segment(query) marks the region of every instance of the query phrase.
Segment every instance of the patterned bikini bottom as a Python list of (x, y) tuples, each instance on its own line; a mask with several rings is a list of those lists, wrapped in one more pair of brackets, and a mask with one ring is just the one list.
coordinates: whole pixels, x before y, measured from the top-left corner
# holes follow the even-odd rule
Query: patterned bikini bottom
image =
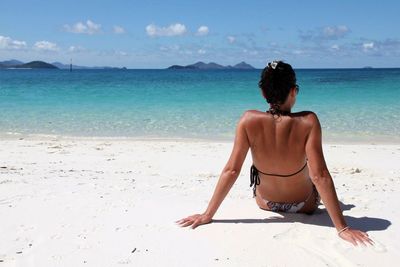
[(264, 199), (263, 200), (266, 204), (268, 208), (268, 210), (276, 212), (285, 212), (294, 213), (298, 212), (301, 208), (303, 208), (305, 204), (309, 201), (312, 195), (315, 194), (315, 202), (317, 206), (320, 202), (320, 197), (318, 192), (316, 189), (315, 185), (313, 185), (313, 189), (312, 191), (304, 201), (296, 203), (291, 203), (275, 202)]

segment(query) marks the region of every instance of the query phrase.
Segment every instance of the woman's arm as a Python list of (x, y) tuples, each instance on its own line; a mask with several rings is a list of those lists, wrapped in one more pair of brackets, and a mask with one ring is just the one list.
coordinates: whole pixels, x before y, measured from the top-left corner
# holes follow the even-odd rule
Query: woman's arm
[(237, 126), (234, 144), (230, 158), (223, 169), (218, 181), (212, 197), (205, 212), (202, 214), (196, 214), (182, 219), (176, 222), (177, 223), (184, 227), (191, 225), (193, 229), (199, 225), (211, 222), (212, 218), (235, 182), (238, 177), (250, 146), (247, 135), (245, 125), (247, 121), (248, 114), (246, 112), (241, 118)]
[(309, 115), (310, 117), (312, 127), (306, 143), (306, 152), (311, 179), (317, 189), (332, 221), (340, 237), (356, 245), (358, 242), (363, 244), (366, 243), (372, 243), (367, 234), (361, 231), (348, 228), (340, 207), (333, 181), (325, 162), (322, 149), (322, 138), (321, 127), (317, 117), (313, 112)]

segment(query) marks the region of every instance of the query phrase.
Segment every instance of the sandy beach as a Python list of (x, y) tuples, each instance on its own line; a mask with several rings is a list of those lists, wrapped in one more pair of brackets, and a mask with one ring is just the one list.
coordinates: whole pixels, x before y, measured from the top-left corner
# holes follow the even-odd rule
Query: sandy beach
[(400, 211), (398, 207), (400, 184), (400, 145), (354, 144), (324, 144), (324, 151), (347, 222), (351, 226), (368, 232), (376, 245), (372, 247), (355, 247), (337, 237), (323, 204), (313, 216), (297, 214), (280, 214), (259, 209), (253, 198), (249, 182), (250, 155), (249, 153), (239, 178), (216, 214), (213, 223), (201, 226), (194, 230), (177, 226), (174, 221), (192, 214), (204, 211), (212, 194), (220, 173), (231, 151), (232, 143), (223, 142), (176, 140), (80, 139), (50, 138), (13, 138), (0, 140), (0, 266), (260, 266), (395, 266), (400, 259)]

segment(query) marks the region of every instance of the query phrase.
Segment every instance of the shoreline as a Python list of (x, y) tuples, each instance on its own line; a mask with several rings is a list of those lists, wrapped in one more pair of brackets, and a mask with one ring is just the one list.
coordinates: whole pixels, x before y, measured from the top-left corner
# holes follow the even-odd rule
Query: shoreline
[[(224, 138), (204, 138), (182, 137), (156, 137), (140, 136), (136, 137), (132, 136), (84, 136), (62, 135), (38, 134), (22, 134), (16, 133), (8, 134), (0, 133), (0, 140), (30, 140), (53, 141), (124, 141), (136, 142), (138, 141), (145, 142), (165, 142), (202, 143), (206, 142), (213, 143), (233, 143), (234, 137), (230, 139)], [(327, 138), (327, 140), (323, 139), (322, 144), (331, 145), (378, 145), (391, 146), (400, 145), (400, 140), (382, 140), (387, 138), (372, 139), (368, 141), (362, 140), (357, 141), (350, 138), (341, 139), (335, 138)]]

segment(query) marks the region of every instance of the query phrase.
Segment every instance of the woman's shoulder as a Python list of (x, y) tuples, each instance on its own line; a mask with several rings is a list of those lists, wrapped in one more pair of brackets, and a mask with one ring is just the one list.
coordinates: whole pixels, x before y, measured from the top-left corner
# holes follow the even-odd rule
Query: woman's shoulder
[(300, 114), (298, 115), (312, 120), (317, 119), (318, 119), (318, 117), (316, 113), (312, 111), (300, 111), (302, 112), (297, 112), (294, 114)]
[[(241, 118), (241, 122), (245, 124), (253, 124), (253, 123), (257, 124), (258, 121), (263, 121), (267, 118), (271, 118), (268, 113), (262, 111), (256, 110), (247, 110), (242, 114)], [(312, 126), (318, 123), (319, 123), (318, 117), (316, 113), (312, 111), (301, 111), (299, 112), (295, 112), (290, 114), (290, 115), (293, 119), (297, 119), (303, 123), (308, 124), (306, 125)]]
[[(299, 111), (301, 112), (296, 112), (289, 114), (293, 117), (303, 117), (311, 120), (316, 119), (318, 119), (317, 115), (315, 112), (311, 111)], [(264, 116), (268, 113), (262, 111), (256, 110), (247, 110), (243, 113), (242, 117), (245, 118), (252, 118), (257, 117)]]
[(245, 127), (247, 127), (254, 124), (257, 121), (263, 116), (265, 116), (265, 112), (260, 111), (256, 110), (246, 110), (241, 116), (239, 122), (239, 126), (241, 125)]
[[(256, 110), (246, 110), (242, 115), (240, 121), (243, 123), (249, 123), (254, 122), (259, 120), (263, 120), (267, 117), (271, 117), (267, 115), (269, 114), (267, 113), (262, 111)], [(295, 112), (290, 114), (291, 117), (294, 118), (301, 120), (301, 121), (306, 123), (312, 125), (319, 122), (318, 117), (316, 113), (312, 111), (301, 111), (299, 112)]]
[(313, 119), (318, 118), (316, 113), (312, 111), (301, 111), (299, 112), (291, 113), (292, 116), (295, 116), (308, 118)]
[(247, 110), (241, 115), (242, 120), (249, 121), (253, 121), (259, 118), (264, 117), (266, 116), (266, 112), (261, 111), (257, 110)]
[(316, 113), (312, 111), (299, 111), (301, 112), (296, 112), (291, 114), (292, 117), (298, 118), (303, 122), (304, 122), (309, 125), (312, 126), (319, 122), (319, 121), (318, 117)]
[(243, 114), (243, 116), (251, 117), (252, 116), (257, 116), (265, 114), (266, 113), (258, 110), (246, 110)]

